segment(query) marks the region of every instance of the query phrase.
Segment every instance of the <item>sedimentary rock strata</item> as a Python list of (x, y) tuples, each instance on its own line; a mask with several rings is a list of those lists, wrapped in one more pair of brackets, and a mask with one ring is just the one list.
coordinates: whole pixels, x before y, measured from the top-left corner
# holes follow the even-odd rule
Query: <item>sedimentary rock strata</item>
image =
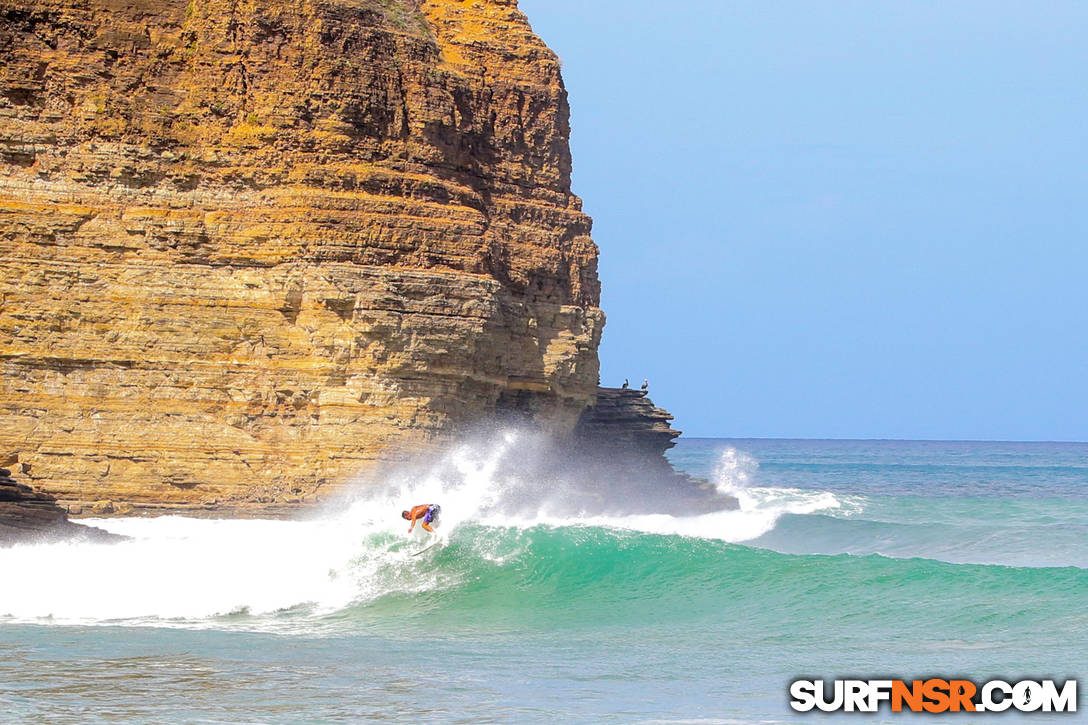
[(333, 0), (245, 3), (216, 0), (8, 0), (0, 12), (0, 450), (26, 463), (30, 482), (73, 507), (104, 500), (139, 508), (276, 506), (312, 500), (370, 465), (506, 407), (525, 407), (544, 426), (567, 431), (596, 393), (598, 340), (603, 323), (590, 223), (570, 189), (568, 107), (556, 57), (534, 34), (513, 0)]
[(582, 477), (593, 487), (607, 491), (630, 512), (651, 513), (671, 512), (680, 515), (738, 508), (740, 502), (734, 497), (720, 492), (709, 482), (675, 470), (665, 455), (681, 432), (670, 427), (674, 416), (666, 410), (656, 406), (645, 391), (622, 388), (598, 388), (595, 404), (583, 412), (575, 428), (567, 457), (576, 461)]
[(17, 482), (12, 478), (10, 469), (0, 468), (0, 546), (18, 543), (74, 538), (98, 541), (115, 541), (121, 539), (100, 529), (74, 523), (68, 520), (67, 512), (49, 495)]
[(671, 429), (672, 414), (654, 404), (645, 391), (625, 388), (602, 388), (598, 389), (595, 404), (581, 415), (576, 428), (576, 437), (589, 449), (614, 450), (624, 456), (636, 456), (655, 466), (669, 466), (664, 452), (675, 445), (674, 439), (680, 436), (681, 431)]

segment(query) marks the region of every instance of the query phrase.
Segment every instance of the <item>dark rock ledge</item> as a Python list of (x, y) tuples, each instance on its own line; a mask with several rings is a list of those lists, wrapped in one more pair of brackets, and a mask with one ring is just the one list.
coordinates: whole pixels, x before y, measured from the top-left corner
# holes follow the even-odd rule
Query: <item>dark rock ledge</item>
[(64, 540), (118, 541), (123, 538), (100, 529), (68, 521), (67, 512), (57, 504), (55, 498), (14, 480), (9, 469), (0, 468), (0, 546), (9, 546), (14, 544)]
[[(718, 492), (710, 482), (675, 470), (665, 454), (682, 432), (670, 427), (674, 416), (664, 409), (656, 407), (645, 391), (626, 388), (603, 388), (598, 388), (596, 404), (583, 412), (575, 429), (575, 447), (584, 460), (582, 465), (602, 483), (621, 477), (635, 496), (629, 502), (644, 501), (647, 513), (665, 512), (677, 514), (697, 514), (717, 510), (738, 508), (738, 502), (734, 497)], [(630, 489), (631, 484), (637, 485), (635, 490)]]

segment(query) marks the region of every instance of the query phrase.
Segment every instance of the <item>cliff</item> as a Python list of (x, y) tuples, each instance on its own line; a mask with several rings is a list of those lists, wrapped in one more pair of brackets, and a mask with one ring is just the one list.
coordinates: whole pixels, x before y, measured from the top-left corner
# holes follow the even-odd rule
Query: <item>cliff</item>
[(228, 512), (296, 504), (333, 490), (357, 472), (502, 409), (525, 409), (542, 427), (568, 432), (595, 395), (602, 316), (590, 222), (570, 188), (568, 107), (556, 57), (534, 34), (513, 0), (330, 0), (248, 3), (219, 0), (8, 0), (0, 11), (0, 449), (21, 463), (31, 483), (71, 507), (214, 508)]

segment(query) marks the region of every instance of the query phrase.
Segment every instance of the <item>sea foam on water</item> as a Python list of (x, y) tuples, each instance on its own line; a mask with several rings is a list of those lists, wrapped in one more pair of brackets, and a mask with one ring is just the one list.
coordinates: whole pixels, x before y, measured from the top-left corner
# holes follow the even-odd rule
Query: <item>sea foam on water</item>
[(8, 585), (0, 600), (0, 616), (47, 622), (115, 622), (209, 626), (238, 624), (214, 620), (232, 615), (261, 616), (297, 609), (307, 616), (320, 616), (394, 592), (410, 593), (452, 584), (449, 577), (411, 556), (421, 548), (421, 526), (411, 538), (399, 511), (420, 502), (443, 505), (438, 536), (445, 541), (466, 523), (479, 527), (471, 555), (500, 562), (505, 554), (488, 545), (489, 530), (574, 527), (590, 527), (741, 542), (768, 532), (783, 514), (835, 509), (841, 502), (831, 493), (748, 486), (756, 462), (731, 448), (722, 453), (717, 486), (737, 497), (741, 508), (689, 516), (595, 511), (584, 507), (572, 512), (561, 498), (571, 490), (521, 476), (508, 459), (525, 455), (523, 432), (507, 431), (484, 442), (456, 444), (435, 462), (388, 471), (383, 482), (371, 483), (353, 500), (337, 502), (317, 517), (300, 520), (215, 520), (180, 517), (101, 519), (89, 523), (130, 538), (117, 544), (51, 543), (0, 549), (0, 565)]

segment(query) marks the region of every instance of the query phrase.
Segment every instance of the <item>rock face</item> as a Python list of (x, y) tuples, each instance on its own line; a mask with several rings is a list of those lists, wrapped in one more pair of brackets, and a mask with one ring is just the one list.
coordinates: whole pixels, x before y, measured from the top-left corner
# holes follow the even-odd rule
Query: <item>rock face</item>
[(604, 451), (623, 457), (637, 457), (643, 461), (639, 464), (660, 468), (672, 469), (664, 453), (675, 445), (674, 439), (682, 432), (672, 429), (670, 423), (674, 417), (666, 410), (656, 407), (645, 391), (622, 388), (598, 388), (595, 406), (589, 408), (580, 416), (576, 429), (576, 437), (587, 449)]
[(641, 513), (662, 513), (687, 514), (738, 508), (739, 503), (735, 497), (719, 493), (709, 482), (675, 470), (665, 455), (681, 432), (671, 428), (672, 414), (655, 406), (646, 391), (623, 388), (598, 388), (596, 404), (582, 412), (574, 432), (572, 448), (588, 480), (599, 482), (613, 482), (616, 496), (625, 498), (629, 509), (638, 502), (644, 509)]
[(250, 3), (216, 0), (8, 0), (0, 12), (0, 452), (18, 455), (33, 483), (72, 507), (103, 499), (144, 509), (275, 507), (311, 500), (365, 468), (505, 408), (525, 409), (544, 427), (568, 432), (596, 392), (602, 314), (590, 222), (570, 188), (568, 107), (556, 57), (534, 34), (513, 0), (329, 0)]
[(37, 540), (79, 537), (100, 541), (121, 539), (100, 529), (73, 523), (68, 520), (66, 510), (59, 506), (53, 497), (16, 482), (12, 477), (9, 469), (0, 468), (0, 546)]

